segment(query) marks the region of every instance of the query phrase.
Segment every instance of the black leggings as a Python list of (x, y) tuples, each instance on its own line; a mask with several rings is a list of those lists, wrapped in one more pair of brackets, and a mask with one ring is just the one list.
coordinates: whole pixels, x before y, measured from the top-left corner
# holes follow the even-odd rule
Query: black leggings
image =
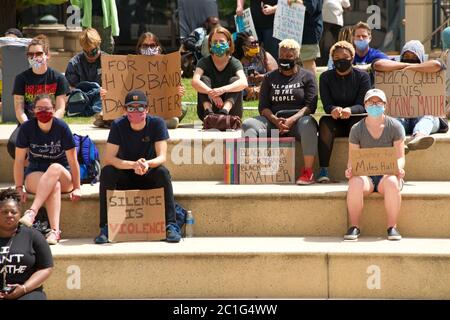
[[(227, 92), (221, 96), (223, 102), (230, 101), (232, 105), (232, 108), (228, 114), (238, 116), (241, 118), (243, 113), (243, 91), (238, 92)], [(203, 121), (204, 117), (205, 117), (204, 112), (204, 102), (210, 102), (212, 105), (212, 109), (214, 113), (218, 113), (220, 109), (215, 106), (210, 100), (208, 95), (204, 94), (198, 93), (198, 97), (197, 112), (199, 119)], [(206, 76), (202, 76), (201, 81), (205, 83), (208, 87), (213, 88), (212, 82), (210, 78)], [(235, 76), (230, 79), (229, 83), (233, 83), (239, 79), (239, 77)]]
[(329, 167), (329, 164), (333, 148), (334, 141), (335, 137), (348, 137), (350, 132), (351, 127), (366, 116), (352, 116), (348, 119), (340, 119), (336, 120), (329, 116), (322, 116), (319, 122), (319, 159), (320, 167)]
[(135, 174), (133, 170), (124, 170), (115, 168), (114, 166), (108, 165), (101, 170), (100, 181), (100, 227), (103, 227), (107, 225), (107, 190), (126, 190), (139, 189), (144, 190), (164, 187), (165, 212), (166, 224), (167, 225), (176, 223), (175, 203), (174, 199), (170, 173), (163, 165), (149, 170), (148, 173), (142, 176)]

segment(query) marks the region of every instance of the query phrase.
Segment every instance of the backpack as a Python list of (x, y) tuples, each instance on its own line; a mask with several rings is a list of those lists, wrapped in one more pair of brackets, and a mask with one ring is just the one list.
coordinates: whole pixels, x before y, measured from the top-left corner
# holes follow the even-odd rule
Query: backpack
[(176, 220), (176, 222), (179, 228), (180, 228), (180, 232), (182, 232), (182, 229), (186, 221), (187, 211), (186, 209), (176, 202), (175, 202)]
[(67, 105), (67, 117), (82, 116), (90, 116), (94, 113), (90, 114), (92, 109), (90, 100), (87, 94), (83, 91), (79, 89), (73, 89), (70, 93), (68, 98)]
[(99, 181), (100, 174), (101, 168), (99, 158), (99, 153), (97, 148), (93, 141), (88, 136), (84, 136), (73, 134), (77, 152), (77, 156), (80, 168), (80, 179), (82, 184), (86, 183), (90, 183), (92, 185)]

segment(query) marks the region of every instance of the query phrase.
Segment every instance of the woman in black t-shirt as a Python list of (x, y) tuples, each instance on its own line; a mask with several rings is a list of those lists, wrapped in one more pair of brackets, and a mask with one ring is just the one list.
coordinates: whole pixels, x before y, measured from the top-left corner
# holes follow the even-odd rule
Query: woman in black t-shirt
[(234, 50), (234, 45), (231, 34), (228, 30), (222, 27), (218, 27), (212, 31), (208, 39), (208, 45), (211, 55), (200, 60), (197, 64), (192, 81), (192, 85), (198, 94), (197, 114), (202, 121), (208, 114), (217, 113), (228, 114), (242, 117), (242, 92), (248, 85), (246, 77), (243, 71), (242, 65), (236, 58), (232, 57)]
[[(31, 68), (17, 75), (14, 82), (13, 94), (14, 98), (14, 107), (16, 116), (19, 126), (28, 120), (34, 117), (32, 110), (32, 103), (37, 94), (49, 94), (55, 99), (56, 103), (55, 117), (62, 119), (64, 115), (67, 98), (66, 94), (70, 92), (69, 85), (65, 77), (59, 72), (49, 67), (48, 65), (50, 57), (49, 52), (50, 45), (47, 37), (42, 34), (32, 39), (27, 50), (27, 55)], [(18, 127), (13, 133), (10, 138), (7, 146), (8, 152), (12, 158), (14, 158), (15, 147), (18, 131)]]
[(20, 195), (11, 188), (0, 192), (0, 299), (39, 300), (43, 300), (47, 298), (43, 290), (42, 284), (48, 279), (52, 272), (53, 268), (53, 258), (49, 247), (41, 233), (35, 230), (23, 226), (19, 226), (20, 210)]
[(314, 184), (313, 164), (317, 151), (317, 121), (309, 114), (314, 114), (317, 107), (317, 86), (314, 74), (300, 67), (300, 46), (297, 41), (290, 39), (284, 39), (280, 44), (278, 65), (279, 69), (266, 74), (262, 83), (259, 100), (259, 116), (245, 120), (242, 126), (244, 137), (273, 137), (273, 133), (279, 136), (293, 136), (301, 142), (304, 158), (304, 164), (296, 183), (302, 185)]
[[(16, 189), (25, 202), (26, 194), (24, 190), (36, 194), (31, 206), (24, 214), (20, 222), (30, 227), (33, 223), (39, 209), (45, 204), (52, 231), (47, 236), (47, 243), (56, 244), (60, 238), (60, 231), (59, 226), (61, 206), (61, 193), (69, 193), (72, 201), (79, 200), (81, 195), (80, 186), (80, 170), (73, 135), (65, 122), (54, 117), (55, 107), (50, 96), (46, 95), (39, 95), (35, 98), (33, 111), (36, 117), (21, 125), (17, 140), (16, 155), (14, 166), (14, 177)], [(25, 169), (25, 158), (28, 152), (29, 165)]]

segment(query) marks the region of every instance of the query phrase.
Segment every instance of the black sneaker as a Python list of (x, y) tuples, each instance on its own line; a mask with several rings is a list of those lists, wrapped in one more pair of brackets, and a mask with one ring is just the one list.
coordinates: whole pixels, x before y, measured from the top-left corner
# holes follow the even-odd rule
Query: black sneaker
[(358, 227), (354, 226), (353, 226), (349, 228), (347, 232), (344, 236), (344, 240), (352, 241), (353, 240), (357, 240), (360, 235), (360, 230)]
[(229, 113), (227, 109), (222, 108), (223, 109), (221, 109), (217, 112), (220, 114), (228, 115)]
[(387, 239), (390, 240), (401, 240), (402, 238), (401, 234), (400, 234), (396, 228), (397, 227), (391, 227), (387, 229)]

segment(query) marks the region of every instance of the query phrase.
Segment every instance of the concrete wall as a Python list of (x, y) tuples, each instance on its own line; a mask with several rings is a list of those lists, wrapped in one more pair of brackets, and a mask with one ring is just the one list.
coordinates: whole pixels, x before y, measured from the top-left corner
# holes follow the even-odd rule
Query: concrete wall
[[(414, 40), (424, 41), (432, 32), (432, 0), (405, 0), (405, 16), (406, 22), (405, 37), (405, 41)], [(426, 52), (429, 52), (431, 48), (431, 42), (424, 43)]]

